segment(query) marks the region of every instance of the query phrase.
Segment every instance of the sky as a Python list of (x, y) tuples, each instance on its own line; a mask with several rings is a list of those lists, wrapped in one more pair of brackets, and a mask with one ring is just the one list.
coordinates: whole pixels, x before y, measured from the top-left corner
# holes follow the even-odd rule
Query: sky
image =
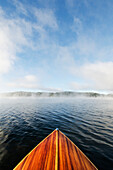
[(113, 1), (111, 0), (103, 1), (105, 0), (31, 0), (0, 0), (0, 92), (21, 91), (79, 91), (108, 92), (113, 92)]

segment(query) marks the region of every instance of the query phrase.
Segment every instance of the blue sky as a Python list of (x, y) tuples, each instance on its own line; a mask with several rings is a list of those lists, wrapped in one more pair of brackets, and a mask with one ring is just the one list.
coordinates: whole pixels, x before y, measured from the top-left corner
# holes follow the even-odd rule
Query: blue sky
[(66, 90), (79, 91), (90, 91), (109, 92), (113, 92), (113, 20), (113, 1), (109, 0), (105, 1), (101, 0), (67, 0), (63, 1), (49, 0), (11, 0), (0, 1), (0, 92), (14, 91), (18, 91), (22, 90), (27, 91), (62, 91)]

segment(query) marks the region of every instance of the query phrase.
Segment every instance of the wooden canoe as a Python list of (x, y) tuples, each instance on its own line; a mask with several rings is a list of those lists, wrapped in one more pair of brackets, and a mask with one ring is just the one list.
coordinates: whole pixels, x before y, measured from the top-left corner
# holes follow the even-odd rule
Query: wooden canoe
[(15, 170), (95, 170), (97, 169), (94, 165), (83, 153), (72, 141), (63, 134), (60, 130), (56, 129), (33, 149), (14, 169)]

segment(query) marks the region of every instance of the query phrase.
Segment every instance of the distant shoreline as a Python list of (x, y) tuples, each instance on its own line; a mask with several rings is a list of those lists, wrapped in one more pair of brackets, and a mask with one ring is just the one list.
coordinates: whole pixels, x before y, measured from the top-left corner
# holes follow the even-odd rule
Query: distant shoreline
[(28, 92), (22, 91), (18, 91), (16, 92), (12, 92), (2, 93), (1, 92), (0, 97), (113, 97), (113, 94), (104, 94), (92, 92), (74, 92), (70, 91), (54, 92)]

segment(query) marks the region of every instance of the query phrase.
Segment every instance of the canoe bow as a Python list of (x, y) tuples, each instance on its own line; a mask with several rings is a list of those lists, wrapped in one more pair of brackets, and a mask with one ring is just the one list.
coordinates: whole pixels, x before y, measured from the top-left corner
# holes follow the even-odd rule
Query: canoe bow
[(84, 154), (70, 139), (63, 134), (60, 130), (56, 129), (41, 142), (24, 158), (14, 169), (15, 170), (95, 170), (97, 169), (94, 165)]

